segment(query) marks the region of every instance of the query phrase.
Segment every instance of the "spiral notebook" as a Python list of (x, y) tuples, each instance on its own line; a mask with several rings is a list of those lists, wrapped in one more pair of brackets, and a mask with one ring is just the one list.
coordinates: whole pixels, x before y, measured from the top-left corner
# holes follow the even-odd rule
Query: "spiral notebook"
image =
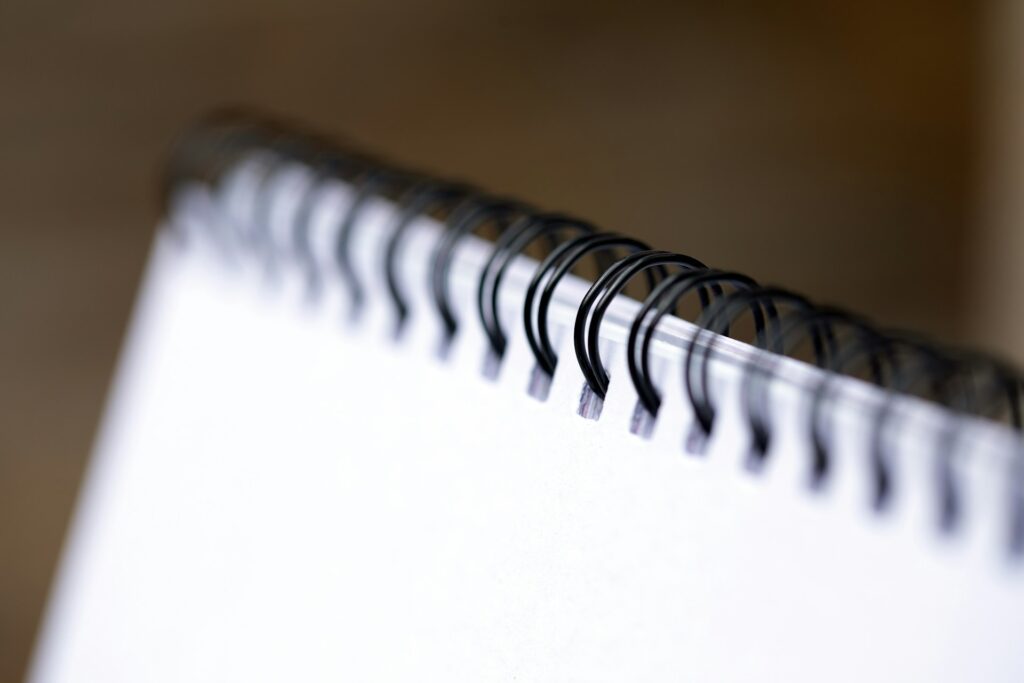
[(1018, 375), (997, 360), (874, 329), (861, 318), (564, 216), (401, 169), (274, 125), (231, 118), (207, 121), (184, 138), (169, 166), (167, 203), (31, 668), (31, 681), (523, 680), (580, 681), (878, 680), (1019, 681), (1024, 677), (1024, 592)]

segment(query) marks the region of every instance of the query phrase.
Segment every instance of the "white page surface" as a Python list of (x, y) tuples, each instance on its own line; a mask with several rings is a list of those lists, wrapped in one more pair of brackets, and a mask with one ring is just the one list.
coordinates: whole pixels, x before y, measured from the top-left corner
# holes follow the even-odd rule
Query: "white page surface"
[[(803, 482), (808, 455), (800, 391), (783, 385), (771, 395), (779, 427), (765, 472), (751, 473), (744, 467), (748, 439), (727, 367), (718, 386), (722, 412), (706, 453), (693, 456), (683, 448), (690, 417), (682, 395), (678, 357), (666, 352), (660, 374), (666, 402), (650, 440), (628, 431), (636, 399), (614, 339), (607, 348), (613, 384), (598, 421), (576, 415), (583, 379), (563, 333), (557, 374), (545, 403), (526, 394), (533, 363), (517, 322), (515, 287), (508, 287), (510, 348), (496, 381), (482, 377), (484, 338), (470, 312), (473, 272), (457, 274), (453, 282), (464, 320), (450, 358), (436, 355), (437, 329), (420, 276), (437, 228), (425, 224), (412, 232), (401, 263), (414, 306), (408, 330), (395, 342), (373, 257), (360, 261), (374, 297), (359, 324), (347, 323), (337, 291), (307, 302), (295, 280), (268, 281), (259, 269), (231, 267), (209, 250), (158, 240), (31, 673), (32, 681), (503, 680), (1022, 680), (1024, 595), (1020, 571), (1001, 555), (999, 477), (971, 473), (965, 530), (945, 537), (934, 528), (926, 432), (907, 431), (895, 508), (883, 516), (868, 509), (863, 415), (843, 415), (834, 475), (827, 490), (813, 494)], [(356, 252), (374, 255), (386, 236), (385, 208), (360, 231)]]

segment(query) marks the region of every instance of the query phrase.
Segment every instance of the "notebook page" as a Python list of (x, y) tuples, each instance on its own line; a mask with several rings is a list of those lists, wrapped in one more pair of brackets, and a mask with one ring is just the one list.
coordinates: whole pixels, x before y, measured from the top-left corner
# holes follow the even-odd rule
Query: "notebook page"
[[(686, 452), (687, 407), (682, 398), (678, 347), (659, 345), (659, 380), (667, 401), (650, 440), (629, 433), (636, 402), (612, 328), (606, 356), (614, 380), (598, 421), (577, 415), (583, 379), (564, 333), (550, 396), (542, 403), (526, 393), (533, 364), (516, 320), (516, 291), (507, 289), (510, 350), (495, 380), (482, 377), (484, 337), (470, 316), (473, 272), (452, 278), (464, 325), (448, 359), (437, 357), (437, 324), (419, 298), (403, 338), (392, 339), (388, 305), (376, 284), (364, 318), (352, 325), (340, 307), (306, 300), (296, 281), (272, 279), (209, 248), (181, 244), (164, 233), (157, 242), (31, 674), (31, 680), (660, 680), (1020, 680), (1024, 667), (1017, 639), (1024, 616), (1020, 573), (1001, 557), (995, 533), (998, 505), (973, 504), (972, 533), (943, 538), (930, 523), (927, 432), (907, 428), (901, 437), (920, 457), (904, 458), (900, 501), (890, 515), (873, 514), (867, 504), (862, 413), (843, 413), (834, 484), (822, 494), (807, 491), (802, 474), (807, 457), (799, 391), (782, 383), (771, 395), (782, 418), (767, 469), (755, 474), (746, 469), (747, 428), (738, 415), (737, 385), (726, 363), (717, 373), (722, 420), (701, 456)], [(400, 269), (415, 296), (436, 226), (424, 225), (411, 232)], [(386, 207), (359, 232), (361, 254), (374, 255), (386, 237)], [(970, 501), (994, 501), (993, 477), (973, 476)], [(360, 265), (369, 281), (380, 275), (369, 255)]]

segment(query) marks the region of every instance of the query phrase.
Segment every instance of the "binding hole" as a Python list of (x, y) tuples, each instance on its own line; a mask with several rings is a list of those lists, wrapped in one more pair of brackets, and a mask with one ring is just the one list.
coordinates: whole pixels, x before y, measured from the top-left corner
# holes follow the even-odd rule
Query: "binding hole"
[(751, 430), (752, 437), (747, 459), (746, 464), (747, 469), (753, 472), (758, 472), (762, 471), (765, 465), (768, 455), (770, 440), (770, 436), (768, 432), (760, 423), (756, 423)]
[(937, 489), (939, 493), (938, 525), (941, 532), (949, 534), (955, 531), (960, 518), (961, 508), (961, 499), (952, 462), (952, 454), (945, 448), (945, 452), (937, 458)]
[(886, 511), (890, 504), (893, 486), (891, 471), (883, 455), (876, 452), (872, 459), (872, 492), (871, 505), (873, 510), (880, 513)]
[(579, 404), (577, 414), (585, 419), (597, 421), (600, 417), (603, 409), (604, 402), (604, 398), (598, 395), (588, 383), (584, 383), (581, 390)]
[(502, 358), (493, 348), (488, 347), (485, 352), (481, 370), (481, 373), (484, 378), (491, 381), (497, 381), (500, 374), (502, 363)]
[(631, 417), (630, 424), (630, 432), (633, 434), (645, 439), (650, 439), (653, 433), (656, 420), (655, 416), (647, 408), (642, 401), (638, 399), (635, 404)]
[(1009, 554), (1014, 560), (1024, 557), (1024, 495), (1019, 484), (1014, 483), (1010, 499), (1008, 534), (1008, 541), (1007, 545)]
[(812, 442), (812, 457), (809, 478), (809, 486), (811, 490), (818, 491), (823, 490), (827, 484), (830, 468), (830, 457), (823, 443), (817, 439)]
[(527, 391), (528, 395), (542, 402), (546, 401), (549, 397), (554, 377), (538, 364), (535, 364), (531, 371)]
[(702, 456), (706, 454), (710, 437), (710, 432), (698, 420), (693, 422), (688, 430), (684, 439), (684, 451), (692, 455)]

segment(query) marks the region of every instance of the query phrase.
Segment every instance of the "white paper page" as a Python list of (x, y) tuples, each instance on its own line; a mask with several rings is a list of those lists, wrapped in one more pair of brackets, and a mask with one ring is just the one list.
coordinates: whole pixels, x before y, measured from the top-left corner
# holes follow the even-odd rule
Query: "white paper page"
[(437, 324), (426, 304), (422, 275), (436, 225), (412, 230), (401, 263), (414, 306), (406, 335), (394, 342), (376, 259), (386, 232), (386, 209), (378, 207), (356, 237), (372, 301), (358, 325), (348, 324), (338, 291), (310, 303), (295, 277), (269, 282), (260, 269), (226, 262), (216, 252), (163, 239), (157, 244), (31, 672), (32, 681), (566, 680), (1020, 680), (1024, 674), (1024, 588), (1018, 567), (1002, 558), (997, 536), (1002, 509), (996, 476), (972, 475), (964, 533), (940, 536), (930, 515), (929, 445), (922, 432), (905, 432), (915, 454), (902, 460), (895, 509), (882, 516), (869, 511), (862, 415), (844, 415), (832, 484), (820, 494), (808, 491), (803, 477), (810, 452), (802, 429), (800, 392), (783, 385), (771, 395), (781, 419), (765, 471), (746, 470), (747, 436), (726, 367), (719, 387), (722, 412), (706, 453), (693, 456), (683, 448), (690, 416), (682, 394), (678, 354), (664, 350), (659, 376), (666, 401), (650, 440), (629, 433), (635, 398), (619, 348), (609, 343), (611, 389), (598, 421), (576, 415), (583, 378), (562, 333), (558, 371), (546, 402), (526, 394), (533, 363), (518, 321), (514, 286), (507, 295), (510, 348), (496, 381), (483, 378), (484, 338), (470, 311), (473, 272), (457, 273), (453, 283), (463, 323), (449, 359), (436, 356)]

